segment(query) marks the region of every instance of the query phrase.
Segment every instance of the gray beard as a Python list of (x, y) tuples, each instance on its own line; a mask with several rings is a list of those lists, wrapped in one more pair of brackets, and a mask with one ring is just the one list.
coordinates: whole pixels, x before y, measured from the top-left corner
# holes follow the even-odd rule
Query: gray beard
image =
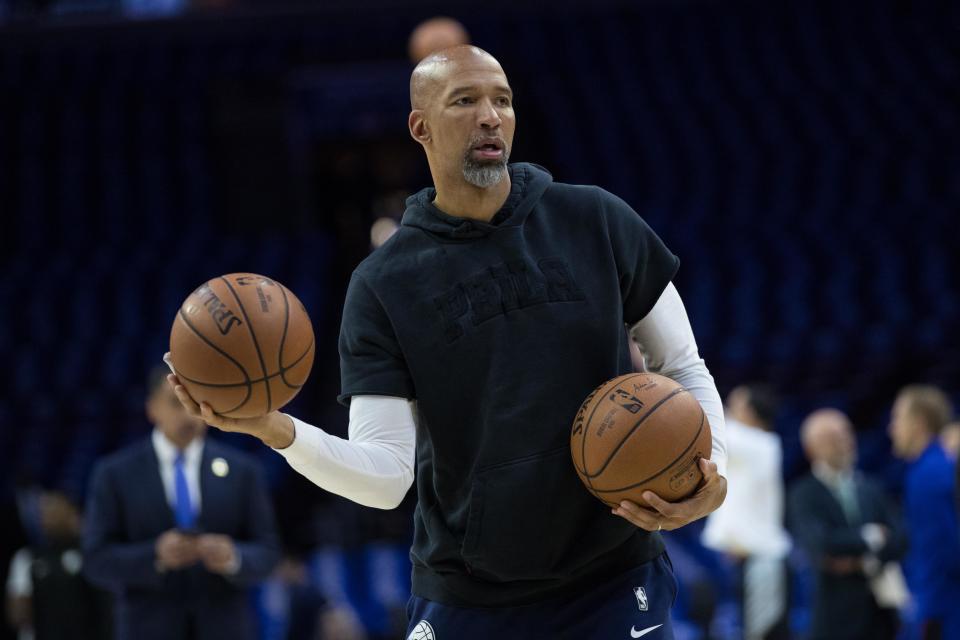
[(479, 188), (488, 188), (500, 183), (506, 175), (509, 156), (509, 150), (504, 150), (504, 155), (502, 159), (494, 162), (478, 162), (472, 156), (472, 149), (469, 149), (464, 159), (462, 170), (465, 180), (470, 184)]

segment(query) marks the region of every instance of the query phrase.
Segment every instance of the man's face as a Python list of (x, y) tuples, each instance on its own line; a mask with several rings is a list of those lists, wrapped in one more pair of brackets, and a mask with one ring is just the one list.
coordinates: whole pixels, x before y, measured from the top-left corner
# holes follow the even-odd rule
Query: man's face
[(825, 456), (826, 462), (836, 470), (847, 470), (852, 468), (855, 463), (856, 455), (856, 443), (851, 426), (845, 422), (838, 421), (833, 424), (828, 432), (829, 436), (827, 440), (828, 444)]
[(812, 461), (818, 461), (825, 464), (835, 471), (842, 472), (852, 469), (856, 460), (856, 442), (852, 426), (843, 415), (828, 414), (815, 417), (816, 422), (810, 426), (811, 433), (805, 446)]
[(912, 459), (919, 453), (917, 449), (920, 429), (920, 425), (910, 410), (910, 401), (901, 395), (895, 402), (891, 414), (891, 420), (888, 431), (892, 442), (894, 454), (898, 457), (906, 459)]
[(436, 89), (423, 115), (430, 132), (428, 150), (444, 175), (460, 173), (468, 183), (478, 187), (488, 187), (498, 183), (504, 177), (515, 129), (515, 116), (512, 103), (512, 92), (506, 77), (499, 65), (487, 56), (476, 56), (442, 65)]
[(149, 420), (172, 442), (181, 448), (185, 447), (192, 441), (203, 434), (206, 429), (205, 423), (200, 419), (190, 416), (177, 398), (172, 389), (166, 384), (162, 384), (151, 393), (147, 401), (146, 408)]

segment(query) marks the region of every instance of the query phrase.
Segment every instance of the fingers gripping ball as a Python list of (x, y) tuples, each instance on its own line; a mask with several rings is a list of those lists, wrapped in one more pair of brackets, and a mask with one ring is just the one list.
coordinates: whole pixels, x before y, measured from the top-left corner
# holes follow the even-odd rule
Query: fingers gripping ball
[(571, 434), (571, 453), (577, 473), (589, 491), (609, 506), (616, 507), (621, 500), (629, 500), (641, 506), (648, 506), (641, 496), (648, 490), (671, 502), (685, 498), (694, 492), (703, 478), (698, 462), (701, 457), (709, 458), (712, 443), (709, 424), (697, 400), (683, 387), (669, 378), (649, 373), (636, 373), (617, 377), (601, 385), (589, 395), (576, 415)]
[(233, 418), (244, 418), (262, 416), (285, 405), (297, 394), (310, 373), (314, 356), (314, 333), (306, 310), (294, 294), (281, 284), (264, 276), (247, 273), (233, 273), (208, 281), (195, 290), (183, 303), (173, 323), (170, 340), (170, 359), (180, 381), (196, 402), (208, 402), (215, 413)]

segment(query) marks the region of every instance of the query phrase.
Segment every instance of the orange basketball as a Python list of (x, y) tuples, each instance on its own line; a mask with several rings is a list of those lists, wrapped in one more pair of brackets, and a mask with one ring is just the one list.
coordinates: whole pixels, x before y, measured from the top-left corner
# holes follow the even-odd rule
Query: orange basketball
[(195, 400), (208, 402), (216, 414), (239, 418), (262, 416), (285, 405), (297, 394), (310, 373), (314, 355), (314, 334), (308, 314), (296, 296), (280, 283), (264, 276), (248, 273), (233, 273), (210, 280), (199, 287), (184, 301), (173, 323), (170, 340), (171, 361), (180, 381)]
[(617, 377), (601, 385), (586, 398), (576, 415), (571, 434), (571, 453), (577, 473), (589, 491), (613, 508), (624, 498), (642, 506), (649, 506), (640, 496), (648, 489), (669, 502), (686, 498), (696, 490), (703, 476), (698, 464), (700, 457), (709, 458), (712, 444), (709, 424), (699, 403), (683, 386), (668, 378), (652, 373), (635, 373)]

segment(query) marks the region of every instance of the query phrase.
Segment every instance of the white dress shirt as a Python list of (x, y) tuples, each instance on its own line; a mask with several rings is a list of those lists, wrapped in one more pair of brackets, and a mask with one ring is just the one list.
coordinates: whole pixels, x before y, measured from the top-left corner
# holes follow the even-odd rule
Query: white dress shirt
[[(167, 502), (175, 511), (176, 503), (176, 494), (174, 472), (174, 462), (178, 452), (177, 448), (160, 430), (155, 428), (152, 433), (152, 443), (159, 462), (159, 469)], [(184, 451), (184, 469), (192, 507), (195, 517), (201, 510), (200, 471), (204, 439), (198, 438), (192, 441)]]

